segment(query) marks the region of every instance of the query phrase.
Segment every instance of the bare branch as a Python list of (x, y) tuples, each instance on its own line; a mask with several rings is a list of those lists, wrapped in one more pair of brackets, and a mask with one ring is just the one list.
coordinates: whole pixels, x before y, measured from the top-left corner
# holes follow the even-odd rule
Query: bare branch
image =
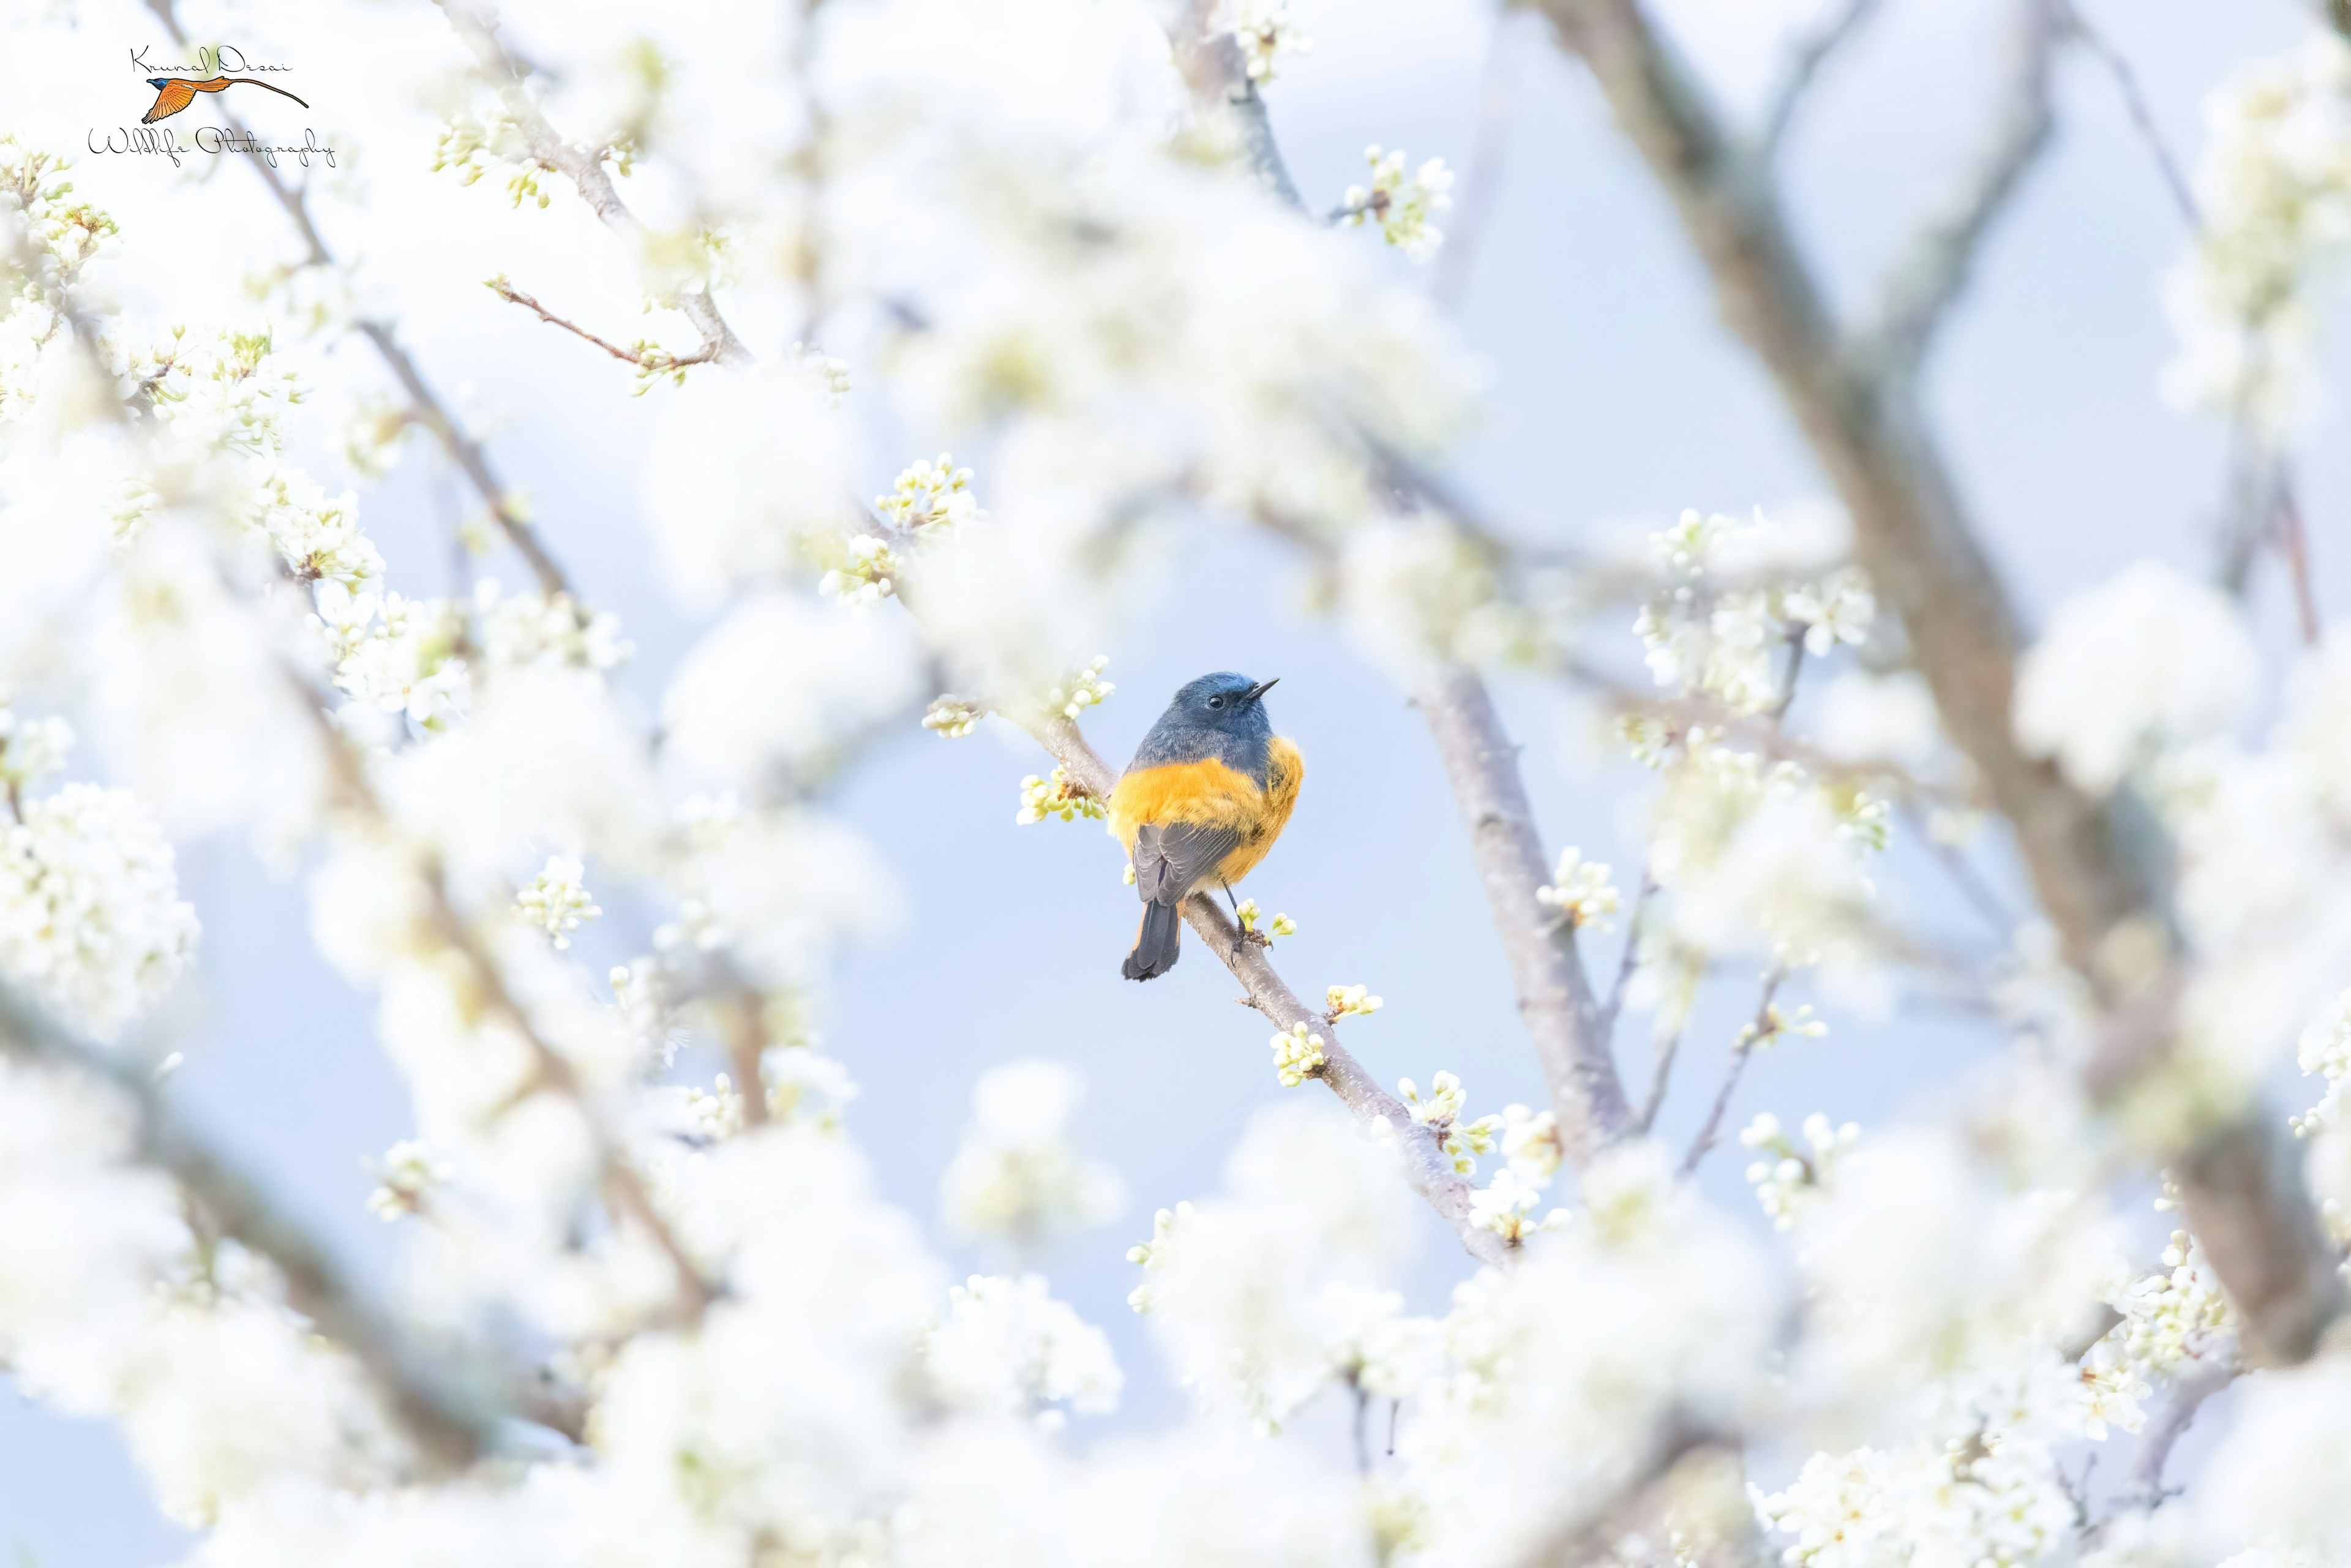
[(2301, 1178), (2297, 1148), (2256, 1106), (2255, 1112), (2207, 1132), (2171, 1165), (2188, 1226), (2221, 1281), (2241, 1324), (2241, 1336), (2246, 1357), (2255, 1366), (2294, 1364), (2311, 1356), (2327, 1325), (2343, 1308), (2344, 1289), (2336, 1255), (2325, 1239)]
[(1692, 1453), (1708, 1448), (1735, 1448), (1736, 1436), (1677, 1413), (1655, 1425), (1621, 1480), (1608, 1495), (1567, 1517), (1523, 1560), (1534, 1568), (1567, 1568), (1593, 1562), (1614, 1521)]
[[(496, 20), (475, 10), (470, 0), (439, 0), (453, 27), (474, 52), (486, 79), (496, 89), (516, 123), (521, 127), (528, 150), (535, 160), (568, 178), (601, 222), (630, 244), (632, 253), (640, 252), (648, 235), (644, 225), (620, 198), (603, 162), (610, 149), (580, 147), (566, 141), (549, 121), (524, 84), (530, 68), (506, 49), (498, 40)], [(687, 317), (716, 362), (735, 366), (750, 365), (754, 357), (735, 334), (705, 288), (682, 288), (670, 293), (667, 301)]]
[(2163, 1480), (2170, 1452), (2192, 1423), (2202, 1405), (2227, 1387), (2241, 1371), (2233, 1355), (2199, 1366), (2174, 1383), (2172, 1396), (2160, 1416), (2144, 1429), (2133, 1463), (2128, 1485), (2116, 1496), (2116, 1505), (2151, 1513), (2168, 1496)]
[(487, 506), (504, 533), (528, 563), (544, 593), (551, 598), (570, 591), (563, 571), (522, 515), (516, 497), (501, 486), (480, 444), (450, 415), (389, 327), (380, 322), (363, 320), (357, 324), (411, 399), (413, 417), (432, 432)]
[(1473, 670), (1455, 664), (1433, 669), (1416, 685), (1416, 700), (1431, 732), (1470, 835), (1473, 854), (1516, 986), (1520, 1009), (1546, 1078), (1565, 1149), (1579, 1165), (1627, 1130), (1633, 1117), (1613, 1060), (1606, 1020), (1577, 949), (1575, 928), (1541, 903), (1536, 891), (1550, 883), (1551, 872), (1518, 765), (1517, 749), (1504, 731), (1483, 682)]
[(1650, 1084), (1640, 1111), (1634, 1124), (1635, 1131), (1645, 1135), (1653, 1129), (1669, 1085), (1673, 1070), (1687, 1026), (1687, 1015), (1676, 1021), (1670, 1032), (1663, 1035), (1656, 1040)]
[(2168, 193), (2190, 231), (2201, 231), (2201, 212), (2190, 187), (2157, 126), (2136, 74), (2128, 60), (2090, 26), (2073, 0), (2063, 0), (2063, 19), (2066, 30), (2090, 51), (2115, 81), (2137, 132), (2156, 163)]
[(718, 352), (715, 345), (706, 342), (701, 350), (684, 356), (673, 356), (659, 350), (646, 351), (622, 348), (547, 309), (533, 297), (513, 287), (504, 277), (491, 280), (487, 286), (502, 298), (536, 313), (542, 320), (565, 330), (599, 348), (613, 357), (641, 370), (671, 370), (716, 361)]
[(2281, 473), (2277, 494), (2276, 539), (2286, 563), (2294, 591), (2299, 628), (2304, 646), (2317, 646), (2324, 633), (2315, 595), (2309, 556), (2308, 537), (2298, 503), (2296, 489), (2290, 475)]
[(1788, 975), (1785, 967), (1776, 967), (1766, 975), (1754, 1019), (1733, 1044), (1728, 1071), (1707, 1119), (1691, 1145), (1680, 1171), (1685, 1177), (1693, 1174), (1719, 1139), (1720, 1127), (1749, 1059), (1756, 1049), (1771, 1040), (1778, 1031), (1772, 1019), (1772, 1001)]
[(4, 991), (0, 991), (0, 1050), (55, 1064), (101, 1081), (128, 1103), (136, 1116), (138, 1158), (169, 1176), (222, 1232), (275, 1265), (286, 1282), (288, 1303), (360, 1364), (428, 1467), (445, 1472), (460, 1471), (497, 1447), (498, 1412), (476, 1392), (451, 1379), (452, 1359), (444, 1346), (430, 1352), (413, 1343), (348, 1279), (328, 1248), (270, 1201), (262, 1186), (238, 1169), (176, 1116), (145, 1071), (84, 1044)]
[(1660, 887), (1653, 873), (1645, 867), (1627, 922), (1627, 936), (1618, 967), (1602, 1012), (1603, 1027), (1612, 1035), (1638, 963), (1643, 922)]
[[(1336, 1030), (1322, 1012), (1303, 1005), (1276, 972), (1261, 946), (1249, 943), (1213, 898), (1197, 894), (1185, 902), (1183, 915), (1208, 950), (1217, 955), (1244, 988), (1247, 1000), (1280, 1030), (1301, 1022), (1324, 1039), (1325, 1065), (1315, 1073), (1366, 1128), (1384, 1121), (1402, 1156), (1407, 1181), (1453, 1228), (1467, 1250), (1482, 1263), (1505, 1264), (1515, 1254), (1512, 1246), (1472, 1219), (1469, 1202), (1475, 1185), (1455, 1170), (1437, 1136), (1379, 1084), (1337, 1040)], [(1073, 783), (1098, 799), (1107, 799), (1117, 782), (1117, 773), (1096, 754), (1073, 722), (1055, 716), (1029, 731), (1065, 770)]]
[(1461, 199), (1435, 260), (1430, 296), (1447, 310), (1458, 308), (1474, 274), (1474, 265), (1494, 206), (1514, 119), (1515, 73), (1524, 50), (1510, 35), (1519, 19), (1514, 8), (1498, 7), (1489, 22), (1489, 37), (1480, 89), (1479, 116)]
[(1935, 332), (1969, 282), (1984, 239), (2053, 136), (2053, 63), (2060, 20), (2055, 0), (2021, 0), (2016, 55), (2003, 108), (1979, 162), (1955, 187), (1940, 213), (1924, 225), (1889, 282), (1872, 350), (1890, 374), (1906, 378), (1915, 373)]
[(1838, 11), (1798, 44), (1773, 94), (1756, 141), (1756, 157), (1766, 164), (1775, 159), (1798, 110), (1825, 61), (1855, 35), (1876, 9), (1879, 0), (1844, 0)]

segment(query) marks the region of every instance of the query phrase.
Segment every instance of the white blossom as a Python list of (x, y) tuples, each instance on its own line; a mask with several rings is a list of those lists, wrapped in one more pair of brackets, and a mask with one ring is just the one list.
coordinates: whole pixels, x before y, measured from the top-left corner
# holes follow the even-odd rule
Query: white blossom
[(1082, 1093), (1082, 1083), (1071, 1068), (1033, 1059), (992, 1068), (974, 1086), (974, 1121), (941, 1179), (941, 1209), (951, 1225), (971, 1236), (1004, 1239), (1024, 1249), (1036, 1249), (1072, 1230), (1092, 1228), (1113, 1219), (1125, 1206), (1125, 1185), (1113, 1168), (1081, 1153), (1068, 1138)]
[(2163, 750), (2220, 732), (2241, 714), (2257, 671), (2253, 652), (2234, 606), (2216, 590), (2168, 567), (2143, 561), (2106, 584), (2062, 605), (2020, 667), (2015, 704), (2016, 736), (2032, 753), (2053, 758), (2073, 783), (2095, 794), (2112, 790), (2133, 768)]
[(2168, 281), (2164, 299), (2181, 344), (2164, 378), (2166, 390), (2180, 402), (2252, 422), (2271, 441), (2283, 434), (2307, 405), (2322, 315), (2323, 286), (2338, 269), (2351, 235), (2351, 47), (2321, 27), (2292, 52), (2240, 67), (2214, 90), (2204, 107), (2209, 142), (2195, 178), (2200, 215), (2196, 244)]
[(0, 820), (0, 976), (25, 986), (77, 1027), (110, 1038), (155, 1000), (180, 975), (192, 959), (198, 926), (194, 910), (179, 898), (173, 854), (152, 812), (129, 791), (73, 783), (48, 796), (24, 801), (19, 821)]
[(569, 936), (585, 922), (595, 919), (603, 913), (589, 895), (583, 882), (584, 867), (578, 858), (558, 855), (549, 857), (541, 872), (515, 895), (516, 916), (544, 930), (559, 951), (569, 947)]
[(1571, 926), (1605, 932), (1613, 929), (1613, 923), (1606, 918), (1622, 909), (1622, 895), (1612, 882), (1612, 868), (1607, 864), (1583, 861), (1580, 849), (1571, 846), (1563, 851), (1551, 882), (1536, 889), (1537, 903), (1558, 912), (1559, 918)]
[(942, 453), (936, 462), (921, 458), (898, 476), (892, 493), (875, 497), (874, 508), (892, 527), (914, 538), (927, 539), (952, 528), (978, 521), (985, 517), (970, 487), (972, 470), (956, 466), (950, 455)]
[(53, 716), (37, 719), (20, 716), (14, 709), (0, 705), (0, 787), (18, 796), (25, 788), (60, 769), (75, 738), (69, 726), (61, 718)]
[(1840, 1163), (1859, 1139), (1859, 1127), (1851, 1122), (1834, 1127), (1825, 1116), (1816, 1113), (1804, 1119), (1802, 1145), (1786, 1136), (1775, 1116), (1760, 1113), (1740, 1136), (1740, 1144), (1766, 1157), (1750, 1162), (1744, 1173), (1764, 1212), (1780, 1230), (1792, 1230), (1819, 1196), (1834, 1183)]
[(1046, 1406), (1062, 1404), (1080, 1413), (1102, 1413), (1114, 1408), (1123, 1381), (1102, 1331), (1082, 1322), (1067, 1304), (1054, 1299), (1044, 1278), (1032, 1274), (1011, 1279), (975, 1275), (951, 1291), (948, 1315), (923, 1342), (928, 1373), (950, 1399), (959, 1404), (1026, 1415), (1043, 1414)]
[(1093, 820), (1107, 819), (1107, 804), (1071, 779), (1065, 768), (1057, 764), (1050, 778), (1035, 775), (1025, 776), (1020, 784), (1022, 805), (1015, 819), (1017, 825), (1029, 825), (1053, 816), (1067, 823), (1081, 817)]
[(388, 1223), (408, 1215), (421, 1212), (434, 1188), (445, 1185), (456, 1174), (455, 1166), (435, 1156), (426, 1145), (417, 1140), (403, 1140), (392, 1145), (376, 1164), (379, 1185), (368, 1195), (368, 1209)]
[(1375, 144), (1366, 149), (1365, 159), (1373, 172), (1370, 186), (1349, 186), (1342, 201), (1343, 223), (1354, 227), (1370, 221), (1378, 225), (1384, 239), (1416, 261), (1426, 260), (1440, 246), (1444, 235), (1429, 220), (1451, 206), (1450, 188), (1455, 179), (1441, 159), (1428, 159), (1408, 176), (1403, 150), (1384, 151)]
[(1271, 81), (1284, 58), (1310, 51), (1312, 43), (1290, 15), (1290, 0), (1219, 0), (1207, 20), (1209, 32), (1231, 34), (1239, 44), (1247, 74), (1256, 84)]
[(1276, 1032), (1270, 1041), (1278, 1082), (1285, 1088), (1296, 1088), (1326, 1064), (1323, 1037), (1311, 1031), (1308, 1024), (1301, 1020), (1294, 1023), (1288, 1030)]

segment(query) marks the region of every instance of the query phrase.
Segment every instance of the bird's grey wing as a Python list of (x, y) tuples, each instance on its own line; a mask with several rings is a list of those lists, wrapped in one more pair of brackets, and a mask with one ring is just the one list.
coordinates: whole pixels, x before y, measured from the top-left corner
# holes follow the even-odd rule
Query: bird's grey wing
[(1238, 828), (1180, 822), (1144, 824), (1137, 831), (1133, 859), (1139, 895), (1144, 901), (1176, 905), (1197, 886), (1243, 840)]

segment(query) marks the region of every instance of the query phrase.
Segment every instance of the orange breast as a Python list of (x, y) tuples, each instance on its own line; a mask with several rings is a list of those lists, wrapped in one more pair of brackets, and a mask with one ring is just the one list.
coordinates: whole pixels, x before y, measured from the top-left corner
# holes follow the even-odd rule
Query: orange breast
[(1303, 771), (1302, 758), (1292, 743), (1278, 737), (1271, 742), (1268, 784), (1261, 791), (1252, 779), (1217, 760), (1166, 765), (1131, 772), (1122, 778), (1109, 800), (1109, 828), (1131, 853), (1138, 828), (1145, 823), (1192, 822), (1237, 828), (1243, 840), (1217, 868), (1225, 882), (1237, 882), (1261, 861), (1285, 826), (1296, 803)]
[(1265, 858), (1292, 813), (1302, 780), (1304, 760), (1295, 745), (1279, 736), (1271, 741), (1267, 787), (1259, 798), (1259, 807), (1248, 837), (1218, 866), (1218, 874), (1227, 883), (1238, 883)]

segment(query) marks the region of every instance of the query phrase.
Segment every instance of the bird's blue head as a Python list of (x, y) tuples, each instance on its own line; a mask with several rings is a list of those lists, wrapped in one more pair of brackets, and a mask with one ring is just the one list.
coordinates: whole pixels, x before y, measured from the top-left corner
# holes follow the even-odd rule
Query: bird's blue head
[(160, 90), (170, 85), (171, 78), (148, 78), (148, 86)]
[(1277, 681), (1254, 682), (1245, 676), (1227, 672), (1203, 675), (1180, 688), (1171, 702), (1171, 713), (1180, 714), (1187, 725), (1252, 738), (1268, 737), (1272, 734), (1270, 719), (1261, 703), (1264, 695)]

